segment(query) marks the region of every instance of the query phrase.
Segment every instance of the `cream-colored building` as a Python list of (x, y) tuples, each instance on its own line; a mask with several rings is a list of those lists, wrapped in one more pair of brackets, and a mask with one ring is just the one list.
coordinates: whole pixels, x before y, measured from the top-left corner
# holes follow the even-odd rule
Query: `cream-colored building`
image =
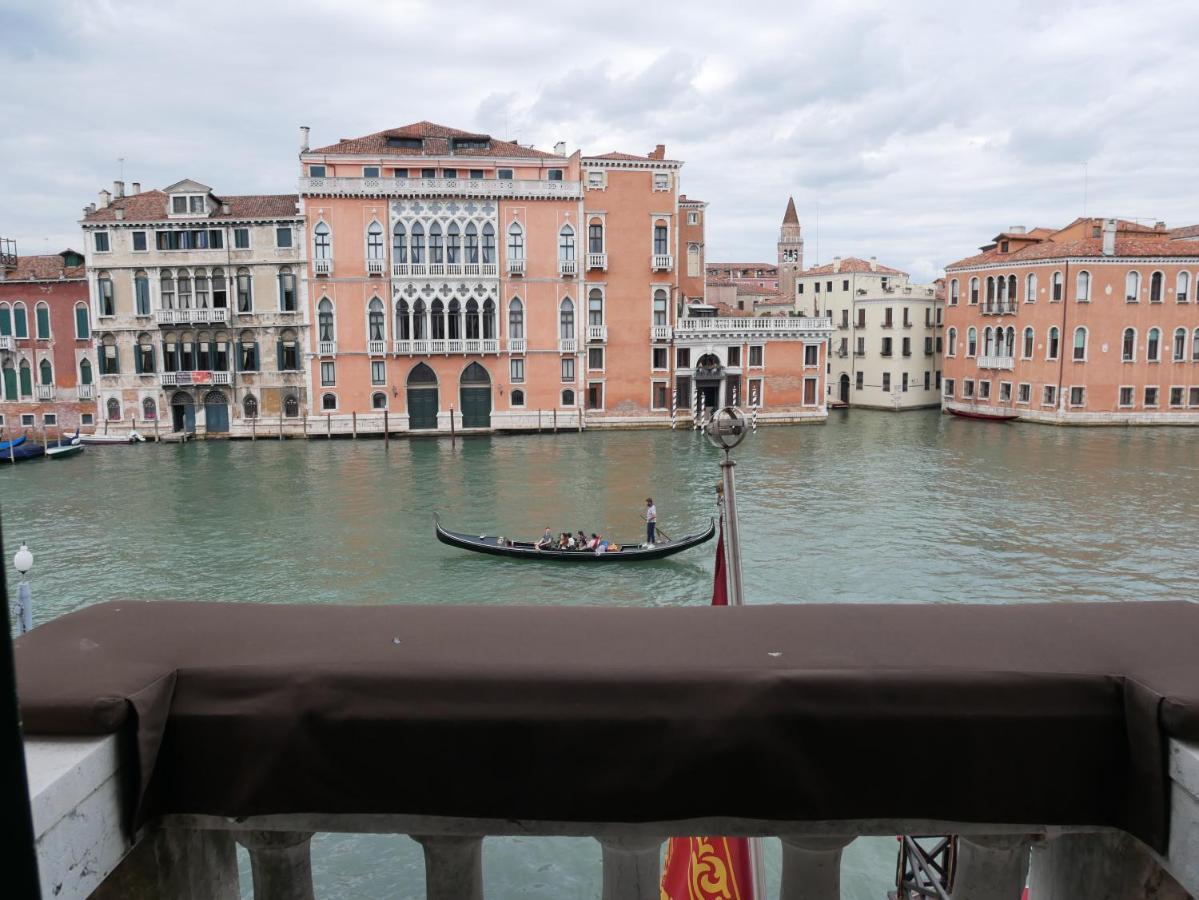
[(144, 434), (185, 431), (203, 435), (277, 433), (298, 429), (308, 405), (306, 390), (308, 343), (304, 226), (296, 195), (217, 196), (207, 185), (186, 179), (162, 190), (142, 192), (136, 182), (127, 196), (121, 181), (86, 209), (82, 222), (93, 334), (96, 345), (98, 430), (122, 432), (133, 427)]
[(802, 271), (795, 279), (795, 305), (800, 314), (829, 317), (834, 327), (828, 354), (827, 392), (830, 404), (895, 410), (934, 406), (940, 403), (941, 373), (939, 367), (943, 336), (943, 304), (932, 285), (911, 284), (905, 272), (878, 264), (875, 258), (835, 257), (832, 263)]

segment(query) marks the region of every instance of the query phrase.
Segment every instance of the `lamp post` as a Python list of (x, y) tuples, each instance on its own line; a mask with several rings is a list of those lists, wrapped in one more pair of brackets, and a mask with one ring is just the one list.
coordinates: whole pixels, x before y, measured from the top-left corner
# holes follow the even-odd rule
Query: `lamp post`
[(19, 616), (19, 634), (24, 634), (32, 629), (32, 603), (30, 586), (26, 577), (33, 564), (33, 555), (23, 541), (13, 559), (15, 567), (22, 577), (18, 585), (17, 593)]
[(744, 438), (750, 426), (742, 412), (734, 406), (726, 406), (714, 414), (704, 429), (705, 434), (712, 445), (724, 451), (724, 457), (721, 462), (723, 496), (727, 526), (725, 538), (725, 566), (730, 606), (744, 605), (734, 473), (735, 463), (731, 457), (731, 452)]

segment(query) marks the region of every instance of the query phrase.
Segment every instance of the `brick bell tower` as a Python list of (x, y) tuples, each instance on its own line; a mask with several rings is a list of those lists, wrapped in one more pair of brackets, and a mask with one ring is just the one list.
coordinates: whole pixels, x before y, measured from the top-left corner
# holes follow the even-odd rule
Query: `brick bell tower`
[(781, 226), (777, 248), (777, 259), (780, 295), (790, 300), (795, 300), (795, 278), (803, 269), (803, 242), (801, 226), (799, 222), (793, 197), (789, 198)]

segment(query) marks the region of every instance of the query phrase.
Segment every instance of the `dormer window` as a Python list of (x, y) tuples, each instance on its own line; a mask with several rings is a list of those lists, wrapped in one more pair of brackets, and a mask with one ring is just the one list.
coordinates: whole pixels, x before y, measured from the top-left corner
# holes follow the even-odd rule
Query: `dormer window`
[(386, 146), (395, 148), (410, 149), (420, 151), (423, 146), (422, 138), (416, 137), (405, 137), (390, 135), (385, 138)]
[(1009, 253), (1009, 242), (1005, 240), (1000, 243), (1000, 249), (1001, 253)]
[(206, 213), (206, 203), (204, 195), (174, 195), (171, 199), (171, 215), (202, 215)]
[(315, 178), (322, 178), (326, 176), (326, 165), (309, 165), (309, 176)]

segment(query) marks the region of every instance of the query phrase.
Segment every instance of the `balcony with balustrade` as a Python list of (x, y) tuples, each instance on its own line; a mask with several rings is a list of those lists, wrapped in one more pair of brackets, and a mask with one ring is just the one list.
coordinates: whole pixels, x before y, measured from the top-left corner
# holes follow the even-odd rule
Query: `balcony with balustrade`
[(522, 354), (526, 353), (527, 339), (523, 338), (508, 338), (507, 343), (508, 351), (513, 354)]
[(690, 317), (679, 319), (674, 326), (673, 337), (676, 342), (744, 337), (748, 339), (824, 339), (834, 331), (832, 323), (827, 317), (759, 316), (755, 317)]
[(560, 354), (572, 354), (578, 352), (578, 340), (575, 338), (559, 338), (558, 345)]
[(163, 386), (217, 385), (232, 385), (232, 373), (227, 371), (211, 370), (179, 370), (159, 372), (160, 382)]
[(599, 343), (606, 342), (607, 338), (607, 325), (586, 325), (587, 341), (590, 343)]
[(578, 265), (576, 259), (568, 259), (558, 258), (558, 270), (560, 277), (575, 277), (578, 273)]
[(607, 270), (607, 254), (603, 252), (598, 253), (588, 253), (587, 258), (587, 263), (588, 269), (595, 270)]
[(1014, 356), (1010, 355), (983, 355), (978, 357), (978, 368), (983, 369), (1010, 370), (1014, 369)]
[(384, 356), (386, 353), (386, 340), (369, 340), (367, 343), (367, 351), (369, 356)]
[(95, 384), (78, 384), (76, 387), (76, 396), (79, 401), (95, 400)]
[(313, 270), (315, 276), (327, 276), (331, 275), (332, 267), (332, 259), (327, 257), (325, 258), (317, 258), (312, 260)]
[(423, 263), (393, 263), (392, 274), (394, 278), (420, 277), (436, 274), (446, 277), (497, 277), (499, 267), (493, 262), (450, 262), (434, 264)]
[(481, 355), (498, 354), (500, 350), (500, 340), (493, 338), (470, 338), (466, 339), (399, 339), (394, 342), (394, 351), (396, 355)]
[(671, 340), (672, 330), (669, 325), (651, 325), (650, 329), (652, 342), (667, 342)]
[(561, 181), (510, 179), (346, 177), (303, 177), (298, 181), (301, 194), (315, 196), (379, 197), (436, 197), (459, 198), (529, 199), (580, 199), (582, 195), (582, 182), (571, 180)]
[(670, 254), (652, 254), (651, 267), (653, 271), (673, 271), (673, 256)]
[(368, 275), (375, 276), (383, 276), (385, 269), (385, 261), (381, 258), (368, 258), (366, 262)]
[(0, 335), (0, 351), (12, 351), (14, 348), (14, 338), (10, 335)]
[(53, 401), (57, 394), (55, 385), (34, 384), (35, 394), (35, 399), (39, 401)]
[(1012, 301), (1002, 301), (985, 301), (980, 304), (978, 308), (981, 315), (988, 316), (1016, 315), (1018, 308), (1018, 304)]
[(317, 345), (317, 352), (319, 356), (335, 356), (337, 352), (337, 345), (336, 341), (328, 340), (320, 340)]
[(217, 324), (225, 324), (229, 322), (230, 316), (230, 310), (226, 307), (198, 307), (194, 308), (156, 309), (154, 314), (156, 323), (160, 325)]
[(507, 271), (510, 276), (522, 276), (525, 274), (526, 264), (525, 258), (509, 258), (507, 261)]

